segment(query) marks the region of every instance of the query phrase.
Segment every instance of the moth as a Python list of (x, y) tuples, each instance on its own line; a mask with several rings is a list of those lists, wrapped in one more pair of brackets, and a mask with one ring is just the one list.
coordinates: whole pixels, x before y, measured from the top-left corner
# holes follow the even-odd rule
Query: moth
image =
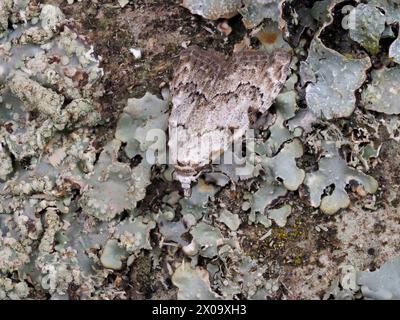
[(169, 142), (170, 156), (175, 168), (175, 179), (181, 183), (186, 195), (190, 195), (191, 184), (201, 173), (203, 168), (224, 153), (236, 139), (241, 138), (255, 121), (257, 114), (264, 114), (270, 107), (282, 88), (286, 80), (291, 57), (290, 53), (283, 49), (278, 49), (271, 53), (260, 51), (244, 51), (233, 55), (227, 59), (221, 54), (213, 50), (205, 50), (197, 46), (191, 46), (180, 54), (179, 61), (175, 69), (171, 85), (172, 110), (169, 119)]

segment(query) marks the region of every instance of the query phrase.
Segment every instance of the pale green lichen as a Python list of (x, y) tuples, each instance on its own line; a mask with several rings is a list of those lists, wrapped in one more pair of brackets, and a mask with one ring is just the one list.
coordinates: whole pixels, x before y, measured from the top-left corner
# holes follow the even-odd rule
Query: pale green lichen
[(218, 218), (220, 222), (224, 223), (230, 230), (234, 231), (238, 230), (239, 227), (241, 223), (241, 221), (238, 215), (236, 214), (234, 214), (228, 210), (227, 211), (226, 209), (221, 211), (219, 218)]
[(192, 189), (192, 193), (190, 197), (181, 199), (179, 202), (182, 207), (182, 213), (185, 217), (185, 215), (190, 215), (194, 216), (196, 220), (202, 219), (203, 213), (207, 211), (206, 206), (210, 199), (218, 192), (218, 188), (210, 184), (207, 184), (203, 179), (199, 179), (198, 183)]
[[(375, 193), (378, 188), (378, 183), (374, 178), (356, 170), (348, 167), (345, 161), (340, 156), (334, 143), (324, 142), (323, 147), (325, 152), (323, 156), (319, 161), (319, 167), (318, 171), (307, 174), (304, 183), (310, 194), (310, 202), (313, 207), (320, 207), (321, 211), (327, 214), (331, 214), (335, 213), (339, 210), (350, 206), (350, 199), (346, 190), (346, 186), (353, 182), (358, 184), (364, 189), (366, 193)], [(329, 194), (324, 194), (325, 190), (331, 186), (334, 188)]]
[(372, 81), (362, 93), (362, 101), (366, 109), (387, 114), (400, 114), (400, 107), (398, 101), (400, 82), (400, 67), (388, 68), (384, 68), (377, 70), (373, 70), (371, 74)]
[(94, 169), (94, 173), (88, 180), (83, 182), (87, 185), (82, 195), (81, 204), (86, 213), (92, 215), (101, 220), (108, 221), (125, 210), (129, 210), (135, 208), (138, 201), (142, 200), (145, 195), (145, 188), (150, 184), (150, 167), (140, 163), (137, 167), (131, 169), (129, 165), (116, 160), (118, 151), (120, 144), (119, 140), (114, 140), (105, 147)]
[(290, 216), (292, 209), (293, 208), (289, 205), (285, 205), (281, 207), (282, 208), (268, 210), (268, 217), (276, 223), (279, 227), (283, 227), (285, 226), (287, 222), (287, 218)]
[(5, 273), (11, 272), (15, 272), (21, 269), (24, 265), (30, 261), (29, 255), (30, 251), (30, 248), (25, 246), (21, 243), (15, 239), (11, 237), (7, 237), (0, 236), (0, 272)]
[(262, 142), (257, 141), (255, 146), (257, 154), (262, 155), (267, 155), (270, 157), (276, 155), (283, 143), (301, 135), (295, 130), (290, 130), (287, 125), (287, 121), (291, 119), (296, 115), (297, 107), (297, 94), (294, 89), (294, 85), (298, 80), (297, 76), (293, 74), (287, 81), (284, 88), (277, 98), (275, 103), (276, 109), (276, 118), (273, 124), (268, 129), (270, 133), (267, 140)]
[[(48, 254), (49, 253), (40, 254), (35, 261), (35, 266), (41, 273), (37, 277), (38, 282), (40, 283), (42, 288), (52, 294), (64, 296), (67, 294), (68, 288), (72, 285), (80, 286), (84, 282), (84, 277), (80, 270), (73, 252), (67, 251), (62, 254), (58, 253)], [(87, 283), (88, 287), (89, 283)]]
[(332, 12), (335, 6), (340, 3), (344, 1), (345, 0), (323, 0), (321, 1), (316, 1), (313, 5), (311, 12), (312, 17), (320, 22), (325, 24), (326, 25), (330, 24), (332, 21)]
[(126, 250), (129, 253), (134, 253), (143, 249), (149, 250), (153, 248), (150, 243), (150, 231), (156, 227), (155, 222), (151, 220), (147, 221), (142, 217), (140, 216), (132, 220), (128, 219), (122, 222), (116, 227), (116, 231), (114, 237), (119, 239), (121, 244)]
[(23, 14), (30, 0), (2, 0), (0, 3), (0, 38), (6, 34), (9, 30), (9, 23), (17, 23), (24, 19), (21, 13), (22, 12)]
[(11, 8), (13, 3), (13, 0), (5, 0), (0, 3), (0, 36), (6, 31), (8, 30), (8, 24), (9, 16), (11, 12)]
[(101, 118), (93, 106), (88, 100), (82, 99), (76, 99), (64, 107), (64, 97), (56, 93), (52, 90), (44, 87), (38, 83), (21, 74), (17, 74), (10, 80), (9, 85), (13, 94), (21, 100), (26, 111), (31, 112), (37, 112), (48, 117), (53, 121), (54, 125), (57, 130), (62, 130), (65, 128), (72, 128), (75, 126), (95, 126), (100, 123)]
[(279, 0), (243, 0), (244, 7), (238, 10), (243, 17), (243, 22), (247, 28), (251, 29), (259, 25), (265, 19), (271, 20), (275, 22), (279, 22), (281, 18), (281, 8), (283, 1)]
[[(172, 212), (170, 210), (159, 215), (157, 222), (157, 226), (160, 232), (163, 237), (163, 240), (167, 242), (171, 241), (180, 245), (184, 246), (188, 245), (188, 241), (181, 236), (186, 233), (191, 226), (195, 223), (195, 219), (193, 216), (189, 215), (186, 216), (186, 223), (181, 219), (177, 221), (172, 221), (166, 217)], [(193, 217), (192, 221), (188, 220), (188, 217)]]
[(360, 272), (357, 277), (357, 283), (361, 286), (361, 290), (365, 298), (369, 299), (382, 300), (400, 300), (400, 257), (395, 257), (387, 262), (381, 266), (378, 270), (372, 272), (368, 271)]
[(245, 299), (264, 300), (279, 289), (278, 281), (271, 279), (265, 280), (264, 275), (267, 269), (267, 266), (258, 264), (257, 261), (247, 256), (240, 250), (236, 250), (226, 246), (225, 249), (220, 251), (220, 258), (228, 268), (220, 268), (217, 274), (215, 285), (222, 294), (225, 299), (234, 299), (239, 295), (244, 295)]
[(400, 21), (400, 8), (399, 4), (397, 0), (369, 0), (367, 4), (373, 5), (384, 10), (386, 18), (387, 23), (390, 24)]
[(267, 175), (283, 183), (284, 187), (291, 191), (297, 190), (304, 180), (305, 174), (304, 170), (298, 168), (296, 164), (296, 159), (303, 155), (303, 147), (301, 141), (298, 139), (294, 139), (293, 141), (285, 144), (279, 153), (275, 156), (271, 158), (264, 158), (261, 160), (261, 164), (265, 171)]
[(258, 26), (266, 19), (276, 22), (280, 21), (281, 17), (281, 8), (283, 1), (279, 0), (184, 0), (182, 4), (185, 8), (189, 9), (191, 13), (200, 15), (207, 19), (216, 20), (222, 18), (230, 18), (240, 13), (243, 18), (243, 22), (246, 27), (250, 29)]
[(193, 237), (192, 243), (190, 246), (195, 248), (198, 250), (191, 252), (191, 256), (195, 252), (205, 257), (212, 258), (216, 256), (218, 252), (218, 246), (222, 244), (223, 238), (221, 231), (219, 229), (204, 222), (200, 222), (194, 226), (190, 232)]
[(46, 226), (46, 228), (39, 245), (39, 251), (44, 252), (51, 253), (54, 249), (54, 245), (56, 233), (61, 229), (61, 226), (59, 217), (54, 209), (48, 209), (46, 213), (45, 212), (44, 222)]
[(0, 277), (0, 300), (10, 299), (11, 300), (21, 300), (25, 299), (29, 296), (30, 290), (30, 289), (28, 285), (25, 281), (12, 281), (11, 279), (4, 277)]
[(127, 253), (125, 249), (123, 247), (117, 240), (113, 239), (112, 239), (108, 241), (107, 242), (103, 250), (100, 260), (103, 266), (103, 267), (115, 270), (121, 270), (123, 265), (123, 259), (124, 261), (127, 257)]
[(51, 30), (55, 31), (55, 30), (65, 19), (65, 17), (60, 8), (57, 7), (52, 5), (44, 5), (42, 8), (39, 18), (41, 21), (41, 25), (44, 30)]
[(12, 159), (11, 159), (10, 155), (2, 144), (0, 142), (0, 180), (6, 180), (7, 178), (13, 171)]
[(178, 300), (215, 300), (220, 298), (217, 294), (211, 291), (208, 275), (208, 273), (205, 269), (191, 267), (190, 264), (182, 263), (180, 267), (176, 269), (172, 277), (172, 281), (174, 285), (178, 287)]
[(314, 76), (313, 80), (305, 80), (310, 82), (306, 88), (306, 98), (307, 104), (311, 111), (318, 117), (329, 119), (347, 117), (351, 115), (355, 108), (356, 98), (354, 92), (363, 84), (366, 79), (366, 71), (370, 68), (371, 64), (370, 59), (367, 57), (361, 59), (345, 56), (333, 50), (326, 47), (319, 38), (314, 38), (311, 44), (308, 57), (305, 63), (301, 65), (302, 69), (301, 71), (302, 79), (306, 73)]
[(252, 201), (252, 213), (259, 213), (264, 214), (267, 207), (273, 203), (277, 199), (286, 195), (288, 190), (278, 183), (274, 182), (266, 181), (261, 184), (259, 190), (254, 193)]
[(191, 11), (191, 13), (200, 15), (208, 19), (216, 20), (220, 18), (230, 18), (236, 15), (239, 9), (242, 5), (242, 1), (240, 0), (184, 0), (182, 4), (183, 6)]
[(369, 53), (374, 55), (378, 53), (380, 48), (379, 45), (380, 38), (385, 29), (385, 25), (386, 19), (379, 9), (374, 6), (366, 4), (360, 4), (356, 7), (350, 11), (348, 18), (350, 23), (354, 22), (354, 25), (349, 25), (349, 34), (352, 39), (357, 42), (361, 44)]
[[(132, 158), (137, 155), (145, 156), (145, 152), (159, 139), (165, 137), (163, 133), (165, 132), (168, 126), (168, 102), (160, 99), (150, 93), (146, 93), (146, 95), (140, 99), (128, 99), (128, 103), (118, 121), (115, 137), (125, 143), (125, 152), (128, 157)], [(162, 152), (156, 155), (159, 163), (165, 163), (166, 159), (165, 150), (161, 150)], [(163, 141), (157, 141), (158, 144), (165, 147), (165, 140)], [(145, 157), (149, 161), (149, 157)]]
[(398, 36), (392, 43), (389, 48), (389, 58), (390, 58), (395, 62), (398, 64), (400, 64), (400, 39)]

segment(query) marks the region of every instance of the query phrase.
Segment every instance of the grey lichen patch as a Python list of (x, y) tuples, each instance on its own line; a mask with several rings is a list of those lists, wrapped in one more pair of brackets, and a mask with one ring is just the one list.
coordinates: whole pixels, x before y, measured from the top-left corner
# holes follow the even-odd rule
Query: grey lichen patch
[(268, 210), (268, 217), (276, 223), (279, 227), (283, 227), (286, 225), (287, 219), (290, 215), (292, 210), (292, 207), (289, 205), (285, 205), (280, 208)]
[(129, 254), (135, 253), (143, 249), (151, 250), (152, 248), (150, 241), (150, 231), (156, 227), (155, 221), (149, 220), (151, 221), (146, 220), (141, 216), (134, 219), (128, 219), (122, 222), (116, 227), (116, 231), (114, 237), (118, 238), (121, 244), (126, 250)]
[(0, 3), (0, 37), (4, 36), (9, 30), (9, 24), (14, 23), (23, 22), (24, 18), (24, 15), (29, 15), (30, 13), (26, 8), (30, 0), (2, 0)]
[(239, 10), (240, 13), (243, 17), (243, 22), (247, 28), (251, 29), (257, 26), (262, 23), (264, 19), (268, 19), (274, 22), (280, 22), (281, 17), (282, 5), (283, 1), (279, 0), (243, 0), (244, 7)]
[[(49, 294), (52, 299), (126, 297), (126, 293), (122, 293), (105, 282), (108, 273), (123, 266), (129, 255), (136, 255), (142, 250), (150, 250), (150, 231), (155, 228), (155, 222), (141, 217), (125, 219), (120, 223), (110, 220), (123, 211), (131, 211), (145, 195), (150, 176), (150, 168), (141, 164), (134, 166), (118, 161), (117, 156), (121, 142), (115, 139), (101, 151), (95, 127), (103, 122), (94, 99), (102, 95), (102, 90), (93, 84), (103, 75), (88, 39), (78, 34), (72, 20), (67, 23), (59, 8), (43, 4), (20, 8), (21, 1), (15, 2), (7, 18), (7, 29), (13, 23), (13, 29), (7, 30), (0, 39), (0, 141), (1, 145), (0, 188), (0, 270), (2, 274), (18, 273), (19, 281), (0, 283), (0, 295), (5, 298), (21, 298), (31, 294)], [(114, 252), (113, 240), (127, 253), (126, 257)], [(24, 290), (24, 280), (33, 285), (35, 290)], [(27, 19), (23, 25), (17, 18)], [(73, 287), (75, 297), (69, 296)]]
[(10, 16), (13, 3), (13, 0), (5, 0), (0, 3), (0, 36), (6, 31), (8, 30), (9, 19), (9, 15)]
[(227, 211), (226, 209), (221, 211), (219, 218), (218, 218), (220, 222), (224, 223), (230, 230), (234, 231), (238, 230), (239, 227), (241, 223), (241, 221), (238, 215), (236, 214), (234, 214), (228, 210)]
[(254, 193), (252, 201), (252, 212), (264, 214), (267, 207), (273, 203), (277, 199), (286, 195), (288, 190), (280, 184), (276, 182), (265, 181), (265, 182), (261, 184), (259, 190)]
[(234, 16), (238, 13), (238, 9), (242, 7), (242, 0), (184, 0), (182, 5), (191, 11), (191, 13), (200, 15), (208, 19), (215, 20), (222, 18), (230, 18)]
[(42, 8), (39, 18), (41, 21), (41, 25), (44, 30), (50, 30), (55, 31), (58, 25), (59, 26), (65, 19), (65, 17), (60, 8), (57, 7), (52, 5), (44, 5)]
[(172, 282), (179, 288), (178, 295), (178, 300), (212, 300), (221, 299), (218, 295), (211, 290), (210, 286), (209, 275), (206, 269), (198, 268), (193, 268), (190, 264), (183, 262), (180, 267), (176, 269), (172, 277)]
[(333, 12), (336, 6), (339, 4), (344, 2), (344, 0), (321, 0), (323, 1), (318, 1), (314, 2), (313, 6), (310, 13), (312, 17), (325, 26), (331, 24), (333, 21)]
[(38, 280), (42, 288), (51, 294), (59, 295), (64, 296), (67, 292), (69, 285), (72, 283), (80, 282), (79, 274), (75, 279), (74, 275), (73, 270), (77, 268), (73, 262), (74, 258), (72, 252), (67, 252), (70, 256), (63, 261), (65, 259), (59, 253), (51, 254), (40, 254), (35, 263), (36, 268), (40, 271), (40, 275), (37, 276), (37, 280)]
[(372, 81), (362, 93), (362, 101), (365, 108), (369, 110), (380, 112), (387, 114), (400, 114), (400, 107), (398, 100), (400, 85), (400, 67), (388, 68), (385, 67), (378, 70), (372, 70), (371, 75)]
[[(119, 119), (115, 136), (118, 139), (125, 143), (126, 143), (125, 150), (126, 155), (131, 158), (139, 154), (143, 156), (156, 139), (164, 137), (163, 133), (165, 132), (168, 126), (168, 116), (167, 112), (168, 108), (168, 101), (164, 101), (149, 93), (146, 93), (146, 95), (140, 99), (128, 99), (128, 103)], [(165, 154), (159, 154), (158, 158), (162, 164)], [(165, 139), (162, 141), (157, 141), (160, 146), (165, 146)]]
[[(296, 115), (297, 107), (297, 94), (293, 86), (298, 80), (297, 76), (293, 75), (288, 80), (282, 92), (278, 96), (275, 103), (276, 111), (276, 117), (274, 123), (268, 128), (269, 134), (268, 139), (264, 142), (256, 142), (257, 153), (261, 155), (265, 154), (270, 157), (274, 156), (285, 142), (299, 136), (301, 132), (293, 128), (289, 128), (287, 124), (288, 120), (292, 119)], [(260, 153), (260, 149), (264, 151)]]
[(389, 58), (390, 58), (395, 62), (398, 64), (400, 64), (400, 39), (398, 36), (392, 43), (389, 48)]
[(96, 109), (94, 105), (90, 100), (81, 98), (82, 99), (76, 99), (71, 102), (65, 106), (64, 110), (65, 110), (62, 114), (63, 120), (66, 119), (70, 120), (66, 121), (66, 129), (73, 129), (85, 127), (95, 127), (103, 122), (100, 113)]
[[(65, 52), (67, 56), (72, 60), (74, 56), (78, 59), (79, 64), (85, 67), (91, 65), (94, 61), (95, 63), (98, 61), (93, 55), (93, 48), (89, 48), (89, 49), (82, 45), (81, 41), (78, 34), (69, 28), (64, 26), (64, 30), (60, 34), (59, 45)], [(93, 75), (89, 73), (89, 80), (91, 81)]]
[(26, 264), (30, 261), (29, 252), (30, 254), (30, 247), (26, 246), (22, 243), (14, 238), (10, 236), (0, 236), (0, 272), (5, 274), (9, 272), (15, 272), (19, 270)]
[(293, 141), (285, 144), (279, 153), (275, 156), (271, 158), (264, 158), (260, 161), (267, 175), (277, 180), (281, 180), (285, 188), (291, 191), (295, 191), (302, 183), (305, 177), (305, 173), (303, 169), (299, 169), (296, 164), (296, 159), (303, 155), (303, 147), (301, 141), (298, 139), (294, 139)]
[(115, 270), (121, 270), (123, 266), (123, 261), (126, 260), (127, 256), (127, 252), (126, 251), (123, 247), (118, 241), (119, 240), (112, 239), (108, 240), (103, 250), (103, 252), (100, 258), (101, 263), (103, 267)]
[[(188, 241), (181, 236), (186, 233), (191, 225), (195, 222), (195, 218), (190, 215), (186, 216), (186, 224), (182, 219), (178, 221), (172, 221), (169, 217), (173, 211), (166, 211), (159, 215), (157, 221), (157, 225), (161, 234), (163, 238), (163, 241), (167, 242), (171, 241), (180, 245), (184, 246), (188, 245)], [(192, 217), (188, 219), (188, 217)]]
[(179, 202), (182, 208), (182, 213), (184, 216), (188, 215), (192, 216), (196, 220), (200, 220), (205, 212), (207, 211), (207, 203), (209, 203), (210, 199), (214, 197), (217, 192), (219, 188), (211, 184), (206, 183), (204, 179), (200, 179), (197, 185), (193, 187), (192, 192), (190, 197), (181, 199)]
[(261, 265), (255, 260), (243, 253), (243, 251), (230, 248), (226, 248), (222, 253), (221, 249), (221, 259), (228, 268), (222, 266), (217, 273), (218, 277), (214, 286), (221, 292), (224, 299), (234, 299), (239, 294), (244, 295), (245, 299), (263, 300), (270, 296), (279, 289), (279, 285), (275, 279), (265, 279), (264, 275), (267, 270), (266, 265)]
[(40, 252), (45, 252), (49, 253), (53, 251), (54, 249), (55, 237), (57, 232), (61, 229), (62, 225), (60, 222), (60, 219), (56, 212), (56, 210), (52, 209), (48, 209), (46, 213), (45, 212), (44, 222), (46, 226), (46, 228), (38, 248)]
[(372, 272), (368, 271), (360, 272), (357, 278), (357, 282), (361, 287), (362, 294), (368, 299), (381, 300), (400, 300), (400, 257), (397, 256), (383, 264), (382, 267), (377, 270)]
[(0, 277), (0, 300), (4, 300), (8, 299), (13, 300), (22, 300), (27, 299), (30, 293), (30, 289), (26, 281), (14, 281), (9, 278), (4, 277)]
[[(372, 66), (369, 57), (359, 59), (343, 55), (333, 50), (326, 47), (319, 38), (314, 38), (311, 44), (308, 57), (305, 63), (301, 64), (301, 73), (304, 82), (310, 82), (306, 88), (306, 102), (311, 111), (318, 117), (322, 117), (328, 119), (347, 117), (351, 115), (355, 108), (356, 97), (354, 92), (361, 87), (366, 79), (366, 71)], [(313, 79), (309, 79), (311, 75)], [(305, 75), (308, 75), (305, 79)]]
[(355, 298), (359, 298), (359, 295), (356, 293), (360, 290), (360, 286), (357, 283), (357, 270), (352, 265), (348, 265), (341, 268), (341, 274), (338, 279), (334, 281), (329, 290), (323, 298), (326, 299), (331, 296), (336, 300), (352, 300)]
[(1, 180), (5, 181), (9, 175), (14, 171), (11, 157), (9, 153), (4, 146), (0, 142), (0, 182)]
[(378, 188), (378, 183), (374, 178), (347, 166), (346, 162), (340, 156), (336, 148), (335, 143), (324, 142), (323, 147), (325, 151), (323, 157), (319, 161), (319, 167), (318, 171), (307, 174), (304, 183), (308, 189), (310, 197), (310, 202), (313, 207), (320, 207), (321, 211), (327, 214), (335, 214), (338, 210), (350, 206), (350, 199), (347, 193), (346, 188), (349, 184), (354, 183), (358, 184), (358, 195), (364, 195), (367, 193), (375, 193)]
[(86, 186), (82, 194), (81, 204), (86, 213), (92, 215), (101, 220), (108, 221), (112, 219), (123, 211), (135, 208), (138, 201), (143, 199), (145, 195), (145, 188), (150, 184), (150, 169), (147, 165), (141, 164), (132, 169), (128, 164), (120, 162), (116, 159), (117, 153), (120, 147), (120, 143), (117, 139), (107, 145), (101, 154), (99, 159), (94, 169), (93, 175), (85, 182)]
[(44, 254), (40, 255), (35, 262), (36, 266), (41, 273), (38, 279), (43, 289), (53, 295), (59, 296), (57, 295), (65, 296), (70, 285), (72, 284), (80, 285), (83, 280), (78, 272), (79, 268), (76, 264), (73, 252), (69, 251), (65, 252), (66, 256), (64, 257), (58, 253), (51, 254)]
[(10, 80), (9, 85), (12, 93), (21, 100), (26, 111), (33, 112), (31, 111), (36, 111), (50, 117), (60, 129), (63, 129), (63, 119), (61, 119), (61, 111), (64, 101), (64, 97), (54, 92), (53, 90), (45, 88), (38, 83), (21, 74), (17, 74)]
[(264, 20), (283, 23), (283, 19), (281, 18), (282, 4), (285, 1), (279, 0), (184, 0), (182, 4), (185, 8), (189, 9), (191, 13), (199, 15), (207, 19), (216, 20), (222, 18), (230, 18), (240, 13), (243, 18), (243, 22), (247, 29), (251, 29), (256, 27), (261, 24)]
[(360, 4), (350, 12), (348, 17), (349, 23), (355, 24), (349, 26), (349, 32), (351, 39), (352, 39), (362, 45), (369, 53), (374, 55), (378, 53), (380, 48), (379, 45), (380, 38), (385, 29), (385, 25), (386, 19), (384, 14), (376, 7), (372, 5), (366, 4)]
[[(204, 222), (200, 222), (194, 226), (190, 232), (193, 237), (192, 243), (187, 247), (186, 251), (189, 255), (193, 255), (193, 253), (209, 258), (212, 258), (216, 256), (218, 252), (218, 248), (223, 242), (223, 237), (221, 231), (217, 228), (211, 225)], [(192, 249), (195, 248), (195, 251)]]
[[(0, 55), (1, 82), (5, 84), (1, 88), (1, 123), (10, 126), (13, 130), (3, 131), (1, 134), (10, 153), (19, 161), (24, 158), (31, 157), (33, 164), (46, 145), (60, 130), (94, 126), (98, 125), (101, 121), (100, 116), (92, 102), (93, 92), (92, 85), (99, 77), (102, 71), (98, 67), (99, 62), (90, 56), (90, 50), (78, 39), (78, 35), (70, 30), (68, 32), (75, 35), (76, 41), (67, 48), (77, 52), (91, 60), (89, 64), (80, 64), (78, 55), (73, 54), (69, 55), (59, 44), (64, 36), (58, 33), (58, 28), (65, 19), (59, 8), (49, 5), (21, 8), (22, 2), (18, 2), (13, 8), (20, 8), (23, 16), (30, 21), (22, 25), (14, 24), (15, 30), (5, 35), (0, 41), (2, 48)], [(87, 76), (88, 83), (79, 83)], [(71, 101), (67, 106), (65, 101)], [(63, 34), (67, 32), (66, 26)]]
[(369, 0), (367, 4), (374, 5), (379, 8), (381, 8), (384, 12), (386, 17), (386, 21), (388, 24), (392, 24), (396, 22), (400, 21), (400, 8), (397, 0)]

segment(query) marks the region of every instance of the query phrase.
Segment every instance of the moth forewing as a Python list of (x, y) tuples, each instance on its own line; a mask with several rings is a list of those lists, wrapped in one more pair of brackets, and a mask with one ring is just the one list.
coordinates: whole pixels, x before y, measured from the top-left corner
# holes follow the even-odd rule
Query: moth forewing
[(250, 127), (251, 122), (249, 114), (257, 111), (264, 113), (268, 110), (281, 90), (286, 80), (291, 57), (288, 51), (279, 49), (270, 54), (262, 51), (248, 51), (239, 53), (225, 60), (222, 55), (212, 50), (204, 50), (196, 46), (192, 46), (182, 52), (171, 83), (172, 109), (169, 121), (169, 132), (170, 136), (169, 147), (175, 161), (176, 179), (181, 182), (186, 194), (190, 194), (188, 190), (199, 174), (204, 166), (212, 162), (230, 147), (232, 143), (243, 136)]

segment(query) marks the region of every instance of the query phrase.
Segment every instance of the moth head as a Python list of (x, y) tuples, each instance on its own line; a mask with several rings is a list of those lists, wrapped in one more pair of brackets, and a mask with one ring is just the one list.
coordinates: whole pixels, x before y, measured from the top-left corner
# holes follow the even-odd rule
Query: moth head
[(176, 165), (175, 168), (175, 179), (181, 183), (182, 188), (184, 192), (184, 196), (187, 198), (191, 196), (191, 186), (192, 182), (196, 181), (199, 176), (202, 173), (190, 166), (184, 166)]

